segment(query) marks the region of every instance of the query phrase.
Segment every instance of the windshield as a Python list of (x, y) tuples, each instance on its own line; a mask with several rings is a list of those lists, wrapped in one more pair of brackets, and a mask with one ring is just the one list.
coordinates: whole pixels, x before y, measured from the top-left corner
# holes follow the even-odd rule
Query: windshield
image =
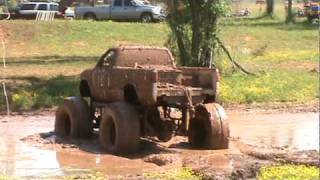
[(149, 5), (150, 3), (148, 1), (140, 0), (135, 0), (132, 2), (135, 2), (135, 4), (141, 6), (145, 5)]

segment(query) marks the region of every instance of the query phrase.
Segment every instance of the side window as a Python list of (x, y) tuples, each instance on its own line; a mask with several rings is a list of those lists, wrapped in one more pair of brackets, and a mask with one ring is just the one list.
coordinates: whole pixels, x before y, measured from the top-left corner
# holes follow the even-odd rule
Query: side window
[(114, 6), (122, 6), (122, 0), (115, 0), (114, 2)]
[(132, 1), (130, 0), (124, 0), (124, 6), (132, 6)]
[(50, 4), (50, 11), (58, 11), (58, 6), (53, 4)]
[(101, 63), (102, 67), (110, 67), (112, 65), (112, 61), (115, 55), (115, 52), (113, 51), (109, 51), (103, 59), (102, 64)]
[(35, 8), (35, 4), (23, 4), (21, 8), (21, 10), (34, 10)]
[(47, 4), (39, 4), (37, 9), (39, 10), (43, 10), (43, 11), (47, 10)]

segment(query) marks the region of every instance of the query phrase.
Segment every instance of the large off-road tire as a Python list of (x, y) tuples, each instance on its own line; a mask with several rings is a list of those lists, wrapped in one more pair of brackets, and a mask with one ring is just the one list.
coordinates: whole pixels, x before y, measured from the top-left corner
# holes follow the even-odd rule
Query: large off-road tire
[(133, 106), (128, 103), (124, 102), (114, 102), (116, 103), (111, 103), (105, 107), (103, 113), (102, 118), (100, 124), (100, 135), (99, 137), (101, 146), (107, 151), (111, 153), (118, 153), (122, 154), (134, 152), (139, 148), (140, 134), (140, 124), (137, 113)]
[(61, 137), (84, 138), (88, 137), (91, 135), (92, 131), (90, 120), (89, 108), (87, 103), (84, 99), (77, 97), (69, 97), (64, 100), (64, 101), (62, 105), (57, 109), (56, 113), (55, 122), (55, 126), (54, 130), (57, 135)]
[(211, 103), (209, 104), (202, 104), (195, 107), (195, 116), (190, 121), (188, 132), (188, 136), (189, 142), (192, 146), (201, 148), (214, 149), (227, 149), (229, 146), (229, 137), (230, 135), (228, 122), (226, 120), (226, 116), (224, 111), (222, 107), (218, 104)]

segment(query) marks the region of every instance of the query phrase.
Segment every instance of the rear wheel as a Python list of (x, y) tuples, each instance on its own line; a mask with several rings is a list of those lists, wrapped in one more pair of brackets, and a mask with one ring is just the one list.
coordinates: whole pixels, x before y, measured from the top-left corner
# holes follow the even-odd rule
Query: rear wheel
[(87, 20), (96, 20), (96, 18), (95, 14), (91, 13), (88, 13), (84, 15), (84, 19)]
[(87, 102), (81, 98), (77, 97), (68, 97), (68, 98), (64, 100), (63, 104), (58, 108), (56, 112), (55, 123), (55, 130), (54, 128), (55, 133), (59, 136), (64, 137), (68, 136), (74, 138), (83, 138), (87, 137), (91, 135), (92, 131), (90, 120), (89, 109)]
[(219, 104), (209, 103), (211, 104), (199, 105), (195, 107), (195, 117), (190, 120), (188, 135), (189, 142), (192, 146), (197, 147), (212, 149), (227, 149), (229, 145), (229, 126), (226, 120), (225, 114), (223, 109)]
[(128, 153), (133, 152), (137, 150), (139, 146), (140, 130), (140, 124), (137, 113), (133, 106), (125, 102), (116, 102), (106, 106), (104, 110), (100, 124), (100, 135), (99, 137), (101, 146), (109, 152), (114, 153)]

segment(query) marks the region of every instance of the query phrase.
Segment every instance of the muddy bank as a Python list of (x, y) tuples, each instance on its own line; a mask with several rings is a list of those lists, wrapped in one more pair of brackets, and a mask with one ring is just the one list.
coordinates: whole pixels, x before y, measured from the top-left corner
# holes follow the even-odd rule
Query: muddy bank
[(25, 178), (51, 177), (60, 178), (67, 175), (82, 175), (94, 171), (98, 171), (113, 179), (121, 177), (128, 179), (145, 179), (144, 174), (152, 172), (164, 172), (174, 168), (190, 167), (193, 171), (202, 175), (208, 179), (236, 179), (255, 178), (258, 170), (261, 166), (286, 162), (319, 166), (319, 152), (311, 149), (318, 149), (319, 139), (318, 113), (307, 112), (301, 113), (273, 112), (255, 111), (228, 111), (231, 133), (230, 150), (203, 150), (191, 149), (185, 137), (176, 137), (166, 143), (160, 143), (155, 140), (145, 139), (141, 140), (141, 147), (138, 153), (127, 156), (116, 156), (106, 153), (101, 149), (96, 135), (84, 140), (65, 139), (57, 138), (53, 132), (54, 117), (51, 112), (41, 112), (42, 114), (17, 115), (9, 117), (0, 116), (0, 173)]
[(281, 113), (285, 112), (290, 113), (298, 113), (311, 112), (318, 113), (319, 111), (319, 101), (317, 100), (312, 100), (314, 101), (302, 102), (293, 102), (295, 103), (289, 102), (282, 102), (262, 103), (241, 104), (223, 104), (224, 107), (227, 111), (232, 112), (245, 112), (256, 113), (254, 112), (263, 113)]

